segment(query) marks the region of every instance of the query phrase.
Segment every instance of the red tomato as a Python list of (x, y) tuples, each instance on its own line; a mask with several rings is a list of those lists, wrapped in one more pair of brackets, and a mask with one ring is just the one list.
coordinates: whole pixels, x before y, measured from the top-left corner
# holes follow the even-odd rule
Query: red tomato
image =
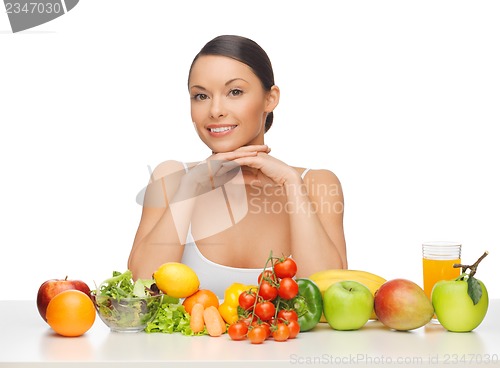
[(278, 290), (278, 295), (282, 298), (288, 300), (293, 298), (298, 294), (299, 288), (297, 283), (294, 279), (287, 277), (282, 279), (281, 279)]
[(255, 301), (256, 301), (256, 297), (255, 293), (246, 291), (243, 291), (239, 296), (239, 304), (244, 310), (248, 310), (254, 307)]
[(269, 301), (263, 301), (265, 302), (260, 302), (256, 304), (256, 306), (254, 310), (255, 315), (256, 315), (263, 321), (267, 321), (271, 319), (274, 316), (275, 312), (275, 306)]
[(262, 279), (263, 279), (267, 281), (276, 282), (278, 280), (275, 274), (272, 270), (264, 270), (258, 277), (258, 281), (259, 285)]
[(270, 337), (271, 335), (271, 327), (270, 323), (259, 321), (254, 321), (252, 324), (253, 327), (258, 327), (256, 326), (262, 327), (265, 329), (266, 333), (266, 339)]
[(275, 325), (277, 322), (275, 317), (273, 316), (272, 318), (267, 321), (266, 322), (271, 326)]
[(279, 311), (277, 316), (279, 321), (291, 321), (293, 320), (298, 321), (298, 315), (296, 311), (292, 309), (283, 309)]
[(265, 328), (261, 326), (257, 326), (250, 329), (247, 335), (249, 339), (252, 344), (259, 344), (263, 343), (266, 339), (267, 337)]
[(289, 333), (290, 331), (289, 339), (293, 339), (294, 338), (299, 334), (300, 330), (300, 325), (298, 321), (296, 320), (289, 320), (288, 323)]
[(232, 324), (228, 327), (228, 334), (232, 340), (241, 340), (245, 339), (248, 331), (248, 327), (243, 321), (239, 321)]
[(280, 278), (287, 278), (287, 277), (291, 278), (295, 276), (297, 271), (297, 267), (296, 263), (291, 257), (285, 259), (281, 259), (276, 262), (274, 266), (274, 271), (277, 277)]
[(267, 281), (263, 280), (260, 285), (260, 286), (258, 294), (260, 296), (265, 300), (269, 300), (270, 301), (274, 300), (278, 295), (278, 288), (272, 285), (272, 284)]
[(274, 329), (272, 333), (272, 335), (275, 341), (285, 341), (289, 338), (290, 334), (290, 331), (288, 326), (284, 323), (278, 323)]
[(248, 326), (250, 326), (257, 318), (256, 316), (252, 316), (252, 314), (251, 314), (246, 317), (240, 320), (243, 322)]

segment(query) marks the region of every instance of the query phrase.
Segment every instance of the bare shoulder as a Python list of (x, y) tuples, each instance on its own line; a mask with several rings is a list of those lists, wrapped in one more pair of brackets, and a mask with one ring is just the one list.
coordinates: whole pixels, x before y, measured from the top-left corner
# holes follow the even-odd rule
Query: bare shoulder
[(157, 180), (163, 177), (165, 177), (174, 173), (181, 172), (185, 172), (185, 167), (183, 162), (172, 160), (168, 160), (163, 162), (156, 166), (152, 174), (152, 178), (153, 180)]
[(325, 169), (316, 169), (314, 170), (312, 169), (307, 172), (306, 177), (309, 176), (309, 178), (313, 178), (317, 180), (319, 180), (327, 182), (335, 182), (340, 184), (340, 181), (336, 174), (329, 170)]
[(340, 181), (336, 174), (331, 171), (327, 169), (308, 169), (299, 167), (295, 167), (298, 173), (302, 175), (305, 182), (313, 180), (320, 182), (331, 183), (336, 183), (340, 185)]
[(153, 210), (164, 210), (168, 205), (168, 198), (177, 188), (181, 178), (185, 173), (184, 164), (181, 162), (173, 160), (169, 160), (163, 162), (156, 166), (152, 173), (147, 186), (144, 191), (142, 200), (144, 216)]
[[(309, 195), (314, 197), (321, 196), (343, 196), (341, 183), (339, 179), (336, 174), (331, 171), (327, 169), (309, 169), (305, 174), (303, 178), (304, 182), (308, 189)], [(307, 169), (297, 168), (302, 175)]]

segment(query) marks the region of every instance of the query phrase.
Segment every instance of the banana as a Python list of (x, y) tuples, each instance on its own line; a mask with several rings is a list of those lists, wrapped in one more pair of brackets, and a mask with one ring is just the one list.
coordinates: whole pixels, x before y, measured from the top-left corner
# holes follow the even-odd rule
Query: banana
[[(381, 285), (387, 281), (386, 279), (378, 275), (365, 271), (357, 270), (335, 269), (330, 269), (317, 272), (309, 276), (309, 278), (316, 283), (323, 295), (327, 288), (333, 284), (340, 281), (356, 281), (366, 286), (371, 292), (374, 295)], [(373, 311), (371, 319), (376, 319), (377, 317)], [(327, 322), (323, 315), (320, 322)]]
[(327, 269), (329, 270), (320, 271), (313, 274), (308, 277), (315, 282), (322, 279), (331, 279), (352, 280), (356, 280), (357, 277), (361, 277), (367, 279), (372, 280), (381, 284), (387, 281), (386, 279), (378, 275), (365, 271), (345, 269)]

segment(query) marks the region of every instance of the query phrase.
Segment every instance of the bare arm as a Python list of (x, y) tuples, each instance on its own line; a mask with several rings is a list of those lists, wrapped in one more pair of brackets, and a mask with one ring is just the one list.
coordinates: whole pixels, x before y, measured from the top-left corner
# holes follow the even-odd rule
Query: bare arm
[(292, 254), (299, 266), (298, 270), (301, 276), (306, 276), (321, 270), (335, 268), (347, 268), (346, 247), (343, 226), (343, 215), (344, 205), (342, 189), (338, 178), (328, 170), (317, 170), (309, 172), (303, 182), (299, 175), (290, 177), (285, 184), (287, 194), (292, 244)]
[(187, 234), (189, 223), (189, 203), (185, 203), (186, 215), (183, 222), (179, 223), (177, 216), (175, 221), (169, 201), (177, 194), (177, 190), (180, 186), (181, 179), (176, 177), (175, 173), (184, 171), (183, 164), (173, 161), (168, 161), (156, 168), (146, 191), (141, 218), (129, 257), (128, 266), (135, 278), (150, 278), (153, 272), (162, 264), (168, 261), (180, 261), (183, 251), (183, 247)]
[(265, 153), (260, 153), (255, 157), (248, 157), (235, 160), (240, 164), (249, 166), (261, 172), (262, 182), (271, 180), (274, 184), (284, 186), (287, 197), (287, 211), (290, 223), (291, 253), (298, 265), (299, 276), (306, 276), (321, 270), (333, 268), (347, 268), (346, 248), (343, 227), (343, 195), (339, 180), (333, 173), (327, 170), (316, 170), (309, 172), (304, 182), (296, 170), (279, 160)]
[(224, 182), (225, 169), (229, 171), (231, 167), (223, 169), (221, 164), (226, 161), (231, 161), (238, 158), (256, 156), (258, 152), (268, 152), (268, 147), (264, 145), (242, 147), (236, 151), (212, 155), (205, 161), (191, 168), (186, 175), (182, 162), (167, 161), (156, 168), (151, 182), (146, 192), (141, 219), (128, 260), (128, 267), (132, 272), (135, 278), (150, 278), (153, 272), (162, 264), (169, 261), (181, 262), (185, 242), (198, 195)]

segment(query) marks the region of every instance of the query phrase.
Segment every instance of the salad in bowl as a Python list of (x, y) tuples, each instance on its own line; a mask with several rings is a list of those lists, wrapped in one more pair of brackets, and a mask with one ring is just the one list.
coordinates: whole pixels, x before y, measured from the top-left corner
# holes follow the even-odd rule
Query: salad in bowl
[(112, 277), (105, 280), (94, 290), (91, 291), (91, 297), (100, 318), (112, 331), (121, 332), (136, 332), (144, 330), (148, 323), (154, 319), (163, 301), (163, 297), (170, 298), (160, 292), (153, 279), (139, 279), (134, 282), (131, 271), (128, 270), (122, 273), (114, 271)]

